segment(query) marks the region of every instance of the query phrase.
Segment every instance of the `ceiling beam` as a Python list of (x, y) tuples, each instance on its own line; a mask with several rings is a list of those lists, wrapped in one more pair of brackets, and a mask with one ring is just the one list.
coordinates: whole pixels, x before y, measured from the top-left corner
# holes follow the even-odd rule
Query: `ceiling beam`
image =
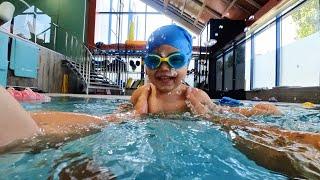
[[(215, 18), (219, 18), (219, 20), (222, 16), (220, 13), (207, 6), (205, 6), (206, 10), (208, 10)], [(203, 3), (198, 0), (192, 0), (192, 1), (200, 6), (202, 6)]]
[(230, 9), (237, 1), (238, 0), (233, 0), (224, 11), (222, 14), (222, 18), (223, 17), (227, 16), (227, 14)]
[[(234, 6), (240, 9), (244, 12), (249, 15), (252, 15), (252, 12), (251, 12), (245, 8), (237, 4), (234, 4)], [(229, 0), (221, 0), (227, 4), (229, 4)]]
[(208, 0), (204, 0), (199, 11), (195, 20), (193, 24), (197, 24), (202, 13), (206, 5), (206, 1)]
[(163, 4), (165, 10), (166, 10), (170, 1), (171, 0), (164, 0), (163, 2), (164, 6)]
[[(193, 24), (193, 23), (195, 19), (195, 18), (191, 16), (191, 15), (187, 13), (183, 13), (182, 15), (178, 12), (181, 10), (177, 7), (174, 7), (176, 6), (170, 4), (168, 7), (168, 11), (169, 10), (174, 13), (178, 15), (178, 16), (183, 18), (183, 19), (187, 21), (191, 24)], [(199, 21), (196, 25), (195, 23), (194, 26), (199, 27), (197, 28), (202, 29), (204, 27), (204, 23), (203, 23)]]
[(181, 11), (181, 16), (184, 12), (184, 11), (186, 3), (188, 0), (184, 0), (184, 1)]
[(261, 7), (262, 6), (255, 1), (253, 0), (244, 0), (246, 1), (250, 4), (254, 6), (255, 8), (260, 9)]
[[(193, 25), (193, 21), (190, 22), (191, 19), (189, 17), (189, 21), (187, 20), (188, 18), (183, 15), (185, 14), (181, 15), (179, 12), (179, 10), (177, 10), (174, 12), (172, 12), (176, 10), (171, 10), (172, 9), (170, 5), (168, 4), (167, 10), (166, 12), (162, 12), (164, 13), (171, 18), (176, 21), (180, 23), (187, 28), (196, 34), (200, 34), (201, 31), (203, 27), (201, 24), (197, 24), (197, 26)], [(155, 9), (159, 11), (161, 11), (163, 10), (163, 6), (164, 4), (157, 0), (140, 0), (143, 2), (149, 5)]]

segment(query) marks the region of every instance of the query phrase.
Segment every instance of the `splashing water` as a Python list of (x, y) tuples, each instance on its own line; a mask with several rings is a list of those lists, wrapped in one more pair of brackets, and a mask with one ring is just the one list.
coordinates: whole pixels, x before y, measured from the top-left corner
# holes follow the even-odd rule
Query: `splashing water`
[(178, 74), (175, 68), (171, 68), (170, 72), (171, 74), (171, 76), (177, 76)]
[[(99, 133), (72, 141), (60, 143), (56, 148), (48, 148), (37, 153), (25, 152), (0, 155), (0, 173), (3, 179), (25, 179), (26, 175), (32, 179), (59, 179), (63, 171), (73, 173), (73, 177), (77, 177), (76, 171), (89, 166), (82, 166), (88, 162), (93, 162), (101, 172), (108, 172), (120, 179), (150, 179), (154, 178), (165, 179), (264, 179), (287, 179), (287, 177), (266, 169), (258, 165), (236, 149), (231, 139), (241, 135), (246, 136), (241, 130), (224, 132), (217, 126), (211, 122), (203, 121), (186, 112), (176, 120), (161, 117), (153, 117), (149, 116), (142, 120), (130, 119), (126, 122), (118, 124), (110, 124)], [(126, 101), (97, 100), (89, 99), (90, 100), (68, 98), (53, 98), (52, 102), (32, 104), (24, 103), (25, 108), (32, 111), (56, 111), (81, 112), (99, 116), (109, 114), (116, 110), (118, 105)], [(249, 120), (278, 126), (289, 129), (300, 129), (315, 132), (320, 132), (320, 112), (315, 110), (307, 110), (300, 108), (279, 106), (285, 116), (270, 116), (266, 117), (262, 116), (253, 117)], [(192, 106), (190, 102), (186, 101), (188, 107)]]

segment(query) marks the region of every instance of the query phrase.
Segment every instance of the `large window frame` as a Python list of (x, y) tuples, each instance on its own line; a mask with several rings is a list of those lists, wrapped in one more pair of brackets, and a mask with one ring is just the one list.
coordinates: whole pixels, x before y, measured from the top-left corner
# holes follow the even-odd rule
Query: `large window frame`
[[(257, 35), (265, 30), (272, 24), (275, 23), (276, 31), (274, 38), (275, 38), (275, 56), (273, 60), (275, 64), (275, 75), (274, 80), (275, 78), (274, 87), (282, 86), (281, 85), (281, 78), (280, 80), (281, 74), (281, 64), (282, 60), (281, 53), (282, 53), (281, 42), (282, 35), (281, 28), (281, 24), (283, 17), (284, 17), (289, 13), (290, 13), (298, 8), (308, 1), (309, 0), (305, 0), (295, 4), (288, 8), (265, 24), (263, 25), (257, 30), (251, 33), (246, 35), (246, 37), (240, 39), (234, 42), (231, 49), (229, 49), (217, 52), (214, 56), (215, 58), (213, 59), (217, 59), (221, 57), (221, 54), (225, 54), (230, 51), (234, 51), (237, 47), (250, 40), (251, 41), (250, 46), (251, 50), (250, 65), (250, 89), (248, 86), (246, 81), (245, 90), (253, 90), (253, 79), (255, 78), (253, 73), (255, 57), (255, 47), (254, 43)], [(223, 83), (225, 80), (223, 75), (223, 77)], [(245, 62), (245, 63), (247, 67), (247, 62)], [(235, 89), (235, 86), (232, 88)]]
[[(131, 7), (133, 0), (127, 0), (130, 7), (123, 7), (126, 5), (119, 5), (120, 0), (110, 0), (109, 8), (102, 9), (96, 8), (95, 14), (95, 18), (99, 19), (99, 15), (109, 16), (108, 24), (108, 29), (105, 29), (106, 32), (108, 32), (106, 39), (97, 39), (97, 35), (95, 32), (94, 42), (102, 41), (106, 44), (124, 43), (128, 39), (127, 35), (130, 30), (130, 25), (135, 16), (138, 15), (139, 17), (143, 16), (142, 18), (143, 22), (139, 22), (139, 24), (144, 24), (138, 26), (138, 21), (139, 20), (135, 19), (135, 32), (134, 37), (144, 38), (138, 40), (146, 40), (147, 36), (147, 28), (148, 15), (162, 15), (162, 13), (154, 11), (151, 7), (144, 3), (140, 2), (138, 3), (143, 3), (144, 9), (141, 9), (134, 11), (133, 6)], [(122, 33), (124, 32), (119, 30), (123, 28), (127, 28), (123, 31), (128, 33)], [(137, 32), (142, 32), (142, 35), (138, 35)], [(118, 4), (115, 8), (113, 4)], [(123, 15), (127, 15), (124, 19)], [(98, 23), (95, 26), (97, 29)], [(98, 2), (97, 5), (98, 8)]]

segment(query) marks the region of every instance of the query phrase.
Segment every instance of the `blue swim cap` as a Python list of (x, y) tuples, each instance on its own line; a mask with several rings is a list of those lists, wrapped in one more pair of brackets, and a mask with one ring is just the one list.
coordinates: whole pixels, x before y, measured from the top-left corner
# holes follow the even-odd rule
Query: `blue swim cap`
[(155, 30), (150, 36), (147, 42), (147, 53), (152, 53), (154, 50), (162, 45), (169, 45), (178, 49), (179, 49), (180, 53), (184, 54), (187, 58), (189, 62), (190, 61), (192, 53), (192, 38), (191, 36), (186, 30), (179, 26), (172, 24), (174, 25), (169, 25), (163, 26)]

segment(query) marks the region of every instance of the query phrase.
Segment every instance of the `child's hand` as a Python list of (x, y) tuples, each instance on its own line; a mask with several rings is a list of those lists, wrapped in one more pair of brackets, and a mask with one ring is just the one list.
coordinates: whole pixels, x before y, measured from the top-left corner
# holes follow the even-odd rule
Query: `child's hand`
[(134, 92), (131, 97), (131, 101), (134, 107), (136, 113), (139, 114), (147, 114), (148, 112), (148, 98), (150, 94), (151, 90), (150, 84), (143, 85), (145, 86), (140, 87), (135, 91)]
[(196, 115), (203, 115), (205, 116), (212, 112), (217, 111), (219, 110), (217, 105), (214, 104), (211, 100), (209, 96), (203, 91), (196, 88), (189, 87), (186, 93), (186, 101), (187, 105), (190, 109), (191, 112)]
[(149, 113), (158, 113), (162, 112), (162, 108), (157, 97), (157, 89), (151, 82), (150, 85), (150, 91), (151, 91), (149, 95), (148, 103), (149, 107)]

